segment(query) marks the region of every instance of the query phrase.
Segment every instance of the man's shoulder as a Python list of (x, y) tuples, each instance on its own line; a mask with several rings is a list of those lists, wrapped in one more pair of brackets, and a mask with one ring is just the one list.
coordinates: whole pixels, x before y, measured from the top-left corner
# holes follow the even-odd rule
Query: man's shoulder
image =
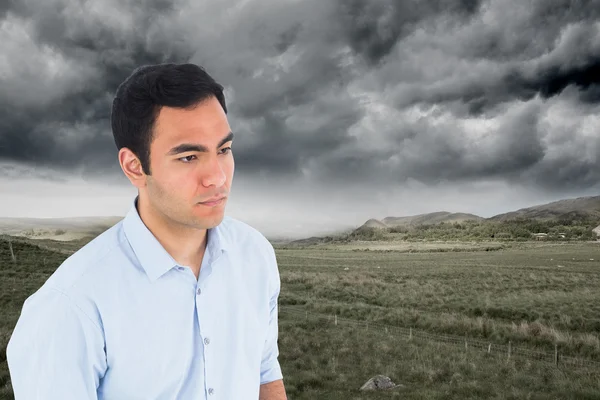
[(75, 286), (84, 286), (87, 284), (93, 285), (100, 278), (96, 275), (106, 269), (96, 267), (101, 264), (110, 265), (115, 264), (107, 260), (113, 257), (122, 257), (121, 252), (119, 250), (122, 239), (122, 224), (119, 222), (94, 238), (65, 259), (48, 279), (43, 286), (51, 287), (67, 293)]
[(272, 248), (271, 244), (268, 240), (259, 230), (245, 222), (230, 216), (225, 216), (219, 226), (220, 232), (224, 235), (226, 240), (233, 245), (242, 247), (246, 247), (247, 245), (254, 246), (258, 245), (262, 246), (266, 249)]
[(248, 274), (250, 270), (254, 278), (261, 279), (267, 275), (274, 285), (278, 285), (279, 277), (277, 262), (273, 245), (270, 242), (259, 230), (245, 222), (232, 217), (226, 216), (220, 225), (219, 231), (225, 236), (235, 255), (243, 259), (242, 264), (246, 265), (250, 262), (258, 268), (245, 268), (242, 270)]
[(94, 303), (94, 299), (99, 287), (106, 287), (110, 285), (111, 281), (110, 277), (111, 271), (117, 265), (115, 257), (122, 259), (119, 240), (121, 235), (121, 223), (119, 222), (90, 241), (65, 259), (40, 287), (26, 299), (25, 303), (39, 310), (45, 310), (45, 306), (57, 305), (58, 299), (68, 299), (67, 303), (74, 305), (91, 319), (96, 313)]

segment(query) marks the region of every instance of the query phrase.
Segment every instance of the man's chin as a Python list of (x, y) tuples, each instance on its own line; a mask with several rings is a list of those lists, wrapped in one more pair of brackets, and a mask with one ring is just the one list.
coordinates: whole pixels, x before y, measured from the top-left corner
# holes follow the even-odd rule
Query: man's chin
[(197, 228), (198, 229), (211, 229), (217, 226), (221, 223), (224, 218), (224, 214), (218, 214), (220, 215), (209, 216), (211, 217), (197, 218), (199, 217), (194, 218), (194, 224)]

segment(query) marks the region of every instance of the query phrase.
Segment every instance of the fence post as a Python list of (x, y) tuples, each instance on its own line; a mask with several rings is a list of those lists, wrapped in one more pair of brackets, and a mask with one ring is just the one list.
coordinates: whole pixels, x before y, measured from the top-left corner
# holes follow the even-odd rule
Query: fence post
[(8, 242), (10, 250), (11, 256), (13, 263), (16, 263), (16, 258), (14, 253), (13, 250), (12, 242), (10, 236), (8, 239)]
[(488, 354), (491, 353), (491, 342), (488, 346)]
[(308, 311), (306, 311), (306, 320), (308, 320)]
[(511, 341), (509, 341), (508, 346), (508, 360), (510, 359), (511, 353)]
[(559, 345), (555, 344), (555, 365), (558, 366), (559, 361), (558, 346)]
[(334, 322), (337, 327), (338, 323), (337, 314), (333, 317), (335, 317), (335, 321)]
[(412, 340), (412, 326), (409, 331), (409, 340)]
[(335, 365), (336, 367), (335, 360), (335, 356), (332, 356), (332, 372), (335, 373)]
[(467, 339), (465, 336), (465, 351), (469, 350), (468, 349), (468, 346)]

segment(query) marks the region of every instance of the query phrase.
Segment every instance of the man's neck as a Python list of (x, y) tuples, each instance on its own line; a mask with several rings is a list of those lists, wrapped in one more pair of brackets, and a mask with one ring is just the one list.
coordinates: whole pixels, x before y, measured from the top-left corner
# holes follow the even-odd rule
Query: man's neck
[(200, 230), (187, 228), (180, 225), (176, 225), (167, 220), (139, 198), (138, 197), (137, 210), (143, 222), (169, 254), (170, 254), (179, 265), (189, 266), (198, 278), (200, 268), (207, 244), (208, 237), (206, 229)]

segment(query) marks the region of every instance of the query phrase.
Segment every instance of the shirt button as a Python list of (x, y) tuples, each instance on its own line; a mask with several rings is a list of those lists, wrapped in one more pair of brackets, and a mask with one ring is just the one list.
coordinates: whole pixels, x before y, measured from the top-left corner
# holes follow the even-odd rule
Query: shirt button
[(208, 337), (204, 339), (204, 342), (207, 346), (210, 342), (210, 339)]
[(214, 394), (214, 390), (213, 388), (209, 388), (208, 393), (210, 394), (208, 395), (212, 395)]
[(176, 268), (180, 271), (184, 270), (184, 267), (180, 266)]
[(197, 295), (200, 295), (201, 293), (201, 288), (197, 288)]

